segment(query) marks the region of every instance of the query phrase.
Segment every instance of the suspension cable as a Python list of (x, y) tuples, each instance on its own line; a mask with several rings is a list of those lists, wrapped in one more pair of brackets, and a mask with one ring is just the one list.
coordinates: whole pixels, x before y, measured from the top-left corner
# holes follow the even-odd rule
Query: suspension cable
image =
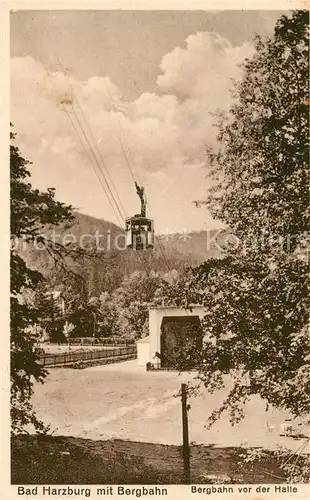
[[(105, 193), (118, 222), (121, 221), (121, 225), (123, 225), (123, 216), (121, 211), (118, 205), (107, 181), (103, 173), (97, 158), (89, 141), (86, 134), (84, 129), (73, 106), (71, 107), (74, 116), (80, 127), (84, 137), (89, 146), (93, 158), (98, 169), (98, 173), (92, 162), (89, 153), (79, 134), (78, 129), (74, 124), (74, 122), (68, 111), (62, 108), (65, 112), (78, 138), (94, 170), (100, 184), (102, 188)], [(64, 74), (66, 73), (64, 68), (56, 52), (48, 34), (51, 47), (60, 67), (61, 67)], [(21, 26), (25, 29), (24, 33), (30, 41), (33, 47), (36, 47), (29, 32), (26, 25)], [(41, 61), (49, 78), (50, 72), (47, 67), (44, 61)], [(110, 198), (111, 197), (114, 202), (115, 206), (113, 204)], [(100, 174), (104, 181), (105, 185), (103, 183)], [(108, 193), (108, 192), (110, 192), (110, 197)]]
[[(72, 92), (73, 98), (71, 107), (72, 113), (78, 125), (77, 127), (72, 117), (67, 109), (62, 108), (71, 124), (78, 139), (81, 144), (101, 186), (119, 223), (120, 220), (121, 226), (123, 223), (123, 213), (126, 215), (124, 207), (118, 194), (115, 186), (110, 176), (99, 149), (97, 145), (81, 105), (71, 86), (70, 87)], [(103, 172), (101, 165), (95, 153), (92, 145), (74, 107), (74, 102), (76, 102), (86, 125), (88, 132), (91, 136), (102, 162), (116, 194), (116, 198), (114, 195), (107, 179)], [(48, 33), (49, 41), (56, 59), (64, 75), (66, 74), (66, 70), (60, 60)], [(123, 153), (126, 159), (126, 163), (131, 173), (132, 178), (135, 181), (134, 173), (131, 167), (130, 162), (122, 141), (119, 137)], [(149, 270), (143, 258), (138, 252), (138, 257), (147, 275), (149, 274)], [(78, 128), (82, 131), (83, 136), (91, 152), (91, 156), (90, 154), (81, 138)], [(26, 26), (22, 25), (26, 30), (27, 35), (32, 45), (35, 46)], [(51, 73), (43, 60), (42, 62), (48, 77), (52, 74)], [(110, 198), (110, 197), (113, 199), (114, 206)], [(92, 163), (92, 157), (95, 163)], [(102, 181), (103, 178), (105, 185)], [(119, 202), (115, 199), (118, 198)]]
[[(81, 122), (78, 117), (73, 104), (72, 109), (78, 122), (89, 147), (92, 153), (94, 159), (99, 169), (101, 170), (103, 178), (111, 196), (114, 203), (122, 219), (124, 216), (114, 195), (112, 191), (104, 173), (101, 165), (95, 153), (91, 143), (86, 134)], [(74, 97), (74, 101), (76, 102), (78, 106), (91, 135), (94, 143), (97, 144), (91, 131), (87, 121), (81, 105), (78, 99), (71, 86), (71, 90)], [(55, 49), (51, 39), (48, 33), (47, 34), (48, 38), (54, 54), (63, 73), (66, 74), (65, 69)], [(108, 172), (107, 168), (104, 162), (102, 161), (106, 171)]]
[[(129, 159), (129, 157), (126, 152), (124, 144), (120, 135), (118, 135), (118, 137), (125, 159), (128, 168), (135, 184), (136, 180), (131, 163)], [(163, 247), (158, 236), (155, 233), (154, 235), (160, 250), (164, 259), (165, 264), (169, 273), (173, 280), (172, 270), (169, 262)], [(127, 147), (129, 154), (131, 157), (133, 164), (134, 162), (135, 164), (133, 155), (129, 146), (127, 142)], [(106, 84), (106, 89), (111, 101), (112, 106), (113, 104), (113, 100), (108, 88)], [(123, 135), (125, 135), (120, 120), (117, 119), (119, 126), (123, 133)], [(138, 174), (137, 176), (137, 180), (138, 179), (140, 184), (142, 183), (141, 182), (138, 178)], [(117, 114), (117, 111), (114, 106), (114, 110)], [(151, 213), (149, 212), (151, 216), (152, 217)]]

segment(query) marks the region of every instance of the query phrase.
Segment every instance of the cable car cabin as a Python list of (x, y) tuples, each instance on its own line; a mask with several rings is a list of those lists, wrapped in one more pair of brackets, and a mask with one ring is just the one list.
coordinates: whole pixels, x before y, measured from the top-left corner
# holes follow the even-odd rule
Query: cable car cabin
[(130, 218), (126, 218), (126, 246), (128, 249), (141, 250), (149, 249), (154, 247), (154, 221), (146, 217), (146, 205), (147, 203), (145, 195), (144, 187), (140, 186), (135, 181), (136, 192), (140, 200), (141, 204), (141, 210), (140, 214), (137, 214)]
[(153, 220), (147, 218), (140, 215), (136, 215), (126, 220), (126, 246), (128, 249), (141, 250), (149, 249), (154, 247), (154, 224)]

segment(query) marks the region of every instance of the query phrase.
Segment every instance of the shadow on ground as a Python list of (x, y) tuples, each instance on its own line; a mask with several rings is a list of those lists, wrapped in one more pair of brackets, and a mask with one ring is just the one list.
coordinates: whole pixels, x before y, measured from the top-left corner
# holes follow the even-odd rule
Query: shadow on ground
[[(70, 437), (46, 436), (12, 436), (11, 447), (11, 484), (183, 484), (182, 457), (182, 447), (166, 445), (120, 440), (113, 440), (101, 441)], [(234, 448), (216, 448), (212, 446), (198, 445), (191, 445), (191, 482), (197, 484), (226, 483), (279, 483), (284, 481), (283, 475), (272, 457), (268, 457), (256, 467), (240, 463), (240, 449)]]

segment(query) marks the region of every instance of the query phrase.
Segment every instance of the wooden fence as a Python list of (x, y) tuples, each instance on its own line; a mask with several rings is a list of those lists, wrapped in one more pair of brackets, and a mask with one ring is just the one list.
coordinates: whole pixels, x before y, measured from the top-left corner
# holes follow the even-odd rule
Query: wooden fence
[(58, 354), (45, 354), (44, 356), (40, 356), (40, 364), (47, 366), (51, 366), (64, 365), (74, 363), (80, 361), (84, 361), (99, 360), (103, 358), (108, 358), (112, 360), (114, 358), (131, 357), (135, 356), (137, 353), (137, 348), (134, 344), (134, 346), (120, 347), (116, 347), (104, 349), (96, 349), (87, 351), (73, 352), (75, 351)]

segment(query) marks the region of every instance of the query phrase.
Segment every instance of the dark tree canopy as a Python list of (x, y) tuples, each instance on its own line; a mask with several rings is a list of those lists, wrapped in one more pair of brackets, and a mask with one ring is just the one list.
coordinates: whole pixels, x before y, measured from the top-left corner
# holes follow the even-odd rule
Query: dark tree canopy
[(11, 282), (11, 415), (12, 431), (17, 432), (23, 431), (27, 424), (32, 424), (38, 430), (43, 430), (43, 424), (37, 420), (31, 406), (30, 400), (34, 380), (42, 381), (47, 373), (39, 364), (33, 348), (35, 341), (30, 327), (40, 322), (41, 310), (23, 300), (23, 293), (27, 290), (35, 290), (43, 280), (43, 276), (40, 272), (30, 269), (21, 255), (19, 245), (25, 243), (30, 245), (36, 243), (47, 246), (44, 230), (50, 225), (56, 226), (65, 222), (72, 220), (72, 208), (55, 200), (55, 189), (49, 189), (45, 192), (34, 189), (29, 182), (30, 174), (28, 169), (29, 161), (23, 158), (18, 148), (14, 143), (15, 135), (11, 131), (10, 162), (10, 172), (11, 184), (10, 188), (11, 202)]
[(308, 12), (296, 11), (291, 18), (284, 16), (278, 21), (273, 39), (265, 41), (257, 37), (255, 56), (244, 63), (244, 78), (235, 88), (236, 104), (232, 107), (227, 121), (221, 124), (219, 137), (221, 150), (210, 155), (212, 170), (212, 179), (215, 184), (208, 200), (208, 204), (214, 215), (224, 221), (240, 239), (261, 236), (275, 238), (282, 237), (291, 239), (291, 252), (294, 248), (293, 237), (308, 231), (309, 223), (308, 168), (309, 160), (308, 141), (309, 119)]
[(221, 407), (211, 415), (211, 423), (225, 410), (230, 411), (232, 422), (242, 417), (242, 403), (253, 394), (258, 394), (269, 403), (289, 410), (295, 415), (308, 415), (310, 408), (310, 363), (308, 278), (309, 274), (308, 252), (309, 198), (308, 186), (309, 172), (309, 156), (308, 141), (309, 119), (308, 12), (298, 11), (278, 19), (273, 39), (264, 40), (257, 37), (254, 57), (243, 64), (243, 80), (234, 87), (235, 102), (227, 117), (220, 116), (218, 150), (208, 152), (212, 188), (205, 203), (215, 218), (222, 220), (236, 237), (234, 244), (224, 247), (224, 258), (207, 262), (191, 272), (179, 290), (170, 290), (170, 301), (174, 293), (184, 303), (184, 291), (188, 290), (189, 300), (202, 303), (209, 309), (203, 323), (205, 338), (204, 348), (200, 354), (199, 379), (211, 391), (222, 387), (228, 374), (234, 379), (233, 388)]

